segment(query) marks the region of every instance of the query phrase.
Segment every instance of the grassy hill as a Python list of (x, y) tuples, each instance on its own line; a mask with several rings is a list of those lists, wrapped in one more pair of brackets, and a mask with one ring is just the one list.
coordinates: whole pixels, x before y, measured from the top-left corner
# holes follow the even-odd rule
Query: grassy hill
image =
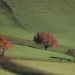
[(17, 57), (19, 59), (25, 59), (38, 60), (42, 61), (43, 59), (43, 61), (52, 59), (49, 57), (59, 57), (55, 59), (58, 59), (60, 56), (60, 58), (71, 59), (73, 62), (73, 57), (69, 56), (68, 55), (56, 52), (48, 51), (43, 50), (39, 49), (37, 49), (25, 46), (14, 45), (14, 48), (11, 50), (6, 52), (6, 55), (9, 56)]
[[(67, 72), (63, 73), (65, 72), (62, 72), (64, 68), (63, 69), (63, 65), (65, 67), (66, 64), (67, 66), (67, 62), (65, 65), (63, 64), (62, 68), (61, 69), (62, 70), (61, 73), (55, 72), (59, 70), (61, 65), (60, 64), (62, 63), (57, 63), (55, 64), (56, 66), (59, 65), (58, 70), (55, 71), (54, 68), (52, 71), (50, 67), (51, 66), (53, 65), (48, 63), (55, 60), (55, 62), (60, 59), (53, 59), (49, 57), (58, 57), (68, 59), (74, 60), (73, 57), (63, 54), (61, 54), (67, 51), (67, 50), (71, 48), (75, 48), (75, 20), (74, 22), (75, 16), (75, 1), (73, 0), (0, 0), (0, 35), (4, 35), (13, 40), (13, 38), (17, 41), (15, 38), (27, 40), (32, 40), (33, 37), (35, 33), (39, 31), (48, 32), (50, 33), (57, 39), (58, 43), (58, 47), (54, 48), (49, 48), (48, 51), (44, 51), (43, 49), (39, 49), (28, 47), (30, 46), (13, 45), (15, 47), (9, 51), (6, 52), (6, 56), (13, 57), (17, 57), (15, 58), (19, 59), (14, 61), (17, 62), (21, 64), (22, 65), (28, 65), (32, 67), (34, 63), (34, 67), (33, 68), (35, 69), (35, 65), (39, 66), (39, 61), (42, 62), (43, 65), (41, 67), (37, 67), (36, 69), (42, 70), (48, 72), (51, 70), (50, 72), (54, 72), (53, 71), (58, 74), (61, 75), (68, 75), (73, 73), (73, 75), (75, 74), (74, 71), (71, 70), (74, 69), (74, 67), (72, 69), (70, 62), (67, 68), (66, 66)], [(4, 71), (3, 67), (0, 65), (2, 68), (0, 70), (0, 75), (2, 72), (2, 75), (5, 73), (7, 73), (8, 75), (12, 75), (14, 74), (6, 71), (8, 70)], [(26, 64), (26, 60), (31, 60), (27, 62)], [(69, 69), (70, 73), (67, 73)], [(72, 66), (74, 66), (75, 65), (73, 63)], [(42, 68), (44, 65), (44, 69)], [(32, 60), (35, 60), (35, 62), (33, 61)], [(53, 52), (56, 51), (58, 52)], [(46, 67), (49, 66), (48, 68)], [(46, 64), (45, 62), (46, 60)], [(59, 53), (60, 52), (62, 53)], [(36, 62), (38, 63), (35, 63)], [(46, 65), (47, 64), (49, 65)]]
[[(4, 2), (3, 0), (0, 0), (0, 34), (5, 35), (11, 36), (14, 37), (25, 38), (25, 39), (29, 38), (33, 39), (32, 38), (31, 34), (21, 29), (18, 25), (20, 25), (20, 23), (16, 18), (13, 13), (12, 9), (10, 7), (7, 3), (8, 2)], [(24, 34), (25, 34), (25, 35), (24, 36)]]
[(74, 17), (75, 13), (74, 15), (75, 9), (74, 11), (75, 5), (75, 1), (71, 0), (72, 1), (64, 0), (56, 0), (58, 1), (54, 0), (15, 0), (17, 1), (13, 0), (14, 1), (6, 0), (0, 0), (0, 34), (5, 35), (16, 38), (26, 39), (27, 40), (31, 39), (31, 41), (34, 35), (37, 31), (42, 31), (51, 33), (57, 40), (58, 42), (58, 47), (54, 50), (60, 51), (60, 53), (62, 49), (64, 52), (67, 48), (67, 50), (71, 48), (74, 48), (75, 46), (75, 42), (73, 41), (75, 41), (74, 37), (75, 38), (74, 34), (75, 32), (74, 30), (75, 26)]
[(58, 40), (59, 44), (66, 45), (74, 47), (75, 41), (74, 43), (75, 39), (74, 40), (75, 36), (74, 37), (75, 29), (75, 20), (74, 22), (75, 16), (74, 18), (75, 14), (74, 15), (75, 11), (75, 1), (73, 0), (70, 1), (66, 0), (56, 0), (58, 1), (54, 0), (15, 0), (17, 1), (13, 0), (14, 1), (6, 0), (3, 4), (3, 0), (1, 0), (0, 3), (0, 17), (1, 15), (0, 22), (0, 33), (3, 34), (9, 35), (15, 37), (22, 37), (20, 38), (26, 37), (27, 40), (29, 36), (29, 39), (32, 39), (34, 33), (36, 33), (38, 31), (50, 32), (54, 37)]
[(75, 7), (75, 1), (73, 0), (69, 1), (71, 0), (67, 1), (69, 0), (56, 0), (58, 1), (54, 0), (19, 0), (13, 1), (7, 0), (8, 3), (12, 9), (14, 13), (14, 14), (18, 19), (21, 23), (24, 29), (31, 32), (31, 31), (35, 32), (36, 31), (45, 31), (53, 33), (64, 34), (64, 33), (67, 34), (68, 32), (73, 33), (75, 25), (73, 24), (75, 24), (74, 20), (75, 10), (74, 11)]

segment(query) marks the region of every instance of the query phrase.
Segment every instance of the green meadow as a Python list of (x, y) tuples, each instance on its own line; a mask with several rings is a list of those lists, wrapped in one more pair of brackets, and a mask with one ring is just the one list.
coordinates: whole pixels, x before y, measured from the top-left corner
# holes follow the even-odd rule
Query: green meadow
[[(73, 0), (0, 0), (0, 35), (3, 35), (12, 42), (14, 42), (14, 40), (16, 40), (14, 44), (13, 43), (13, 48), (9, 50), (6, 51), (5, 54), (6, 57), (9, 57), (9, 60), (4, 60), (0, 59), (0, 74), (3, 75), (39, 75), (47, 75), (48, 72), (48, 75), (75, 75), (75, 70), (74, 72), (75, 66), (74, 68), (75, 64), (73, 63), (74, 59), (73, 57), (66, 54), (64, 53), (67, 51), (70, 49), (71, 49), (75, 48), (75, 16), (75, 1)], [(36, 33), (37, 32), (47, 32), (53, 35), (53, 37), (57, 39), (58, 43), (58, 46), (55, 48), (47, 48), (49, 49), (45, 51), (44, 49), (34, 47), (33, 45), (31, 46), (30, 47), (31, 43), (25, 44), (23, 45), (19, 44), (15, 44), (18, 40), (19, 42), (21, 38), (23, 40), (28, 40), (32, 41), (34, 36)], [(13, 71), (11, 68), (13, 64), (13, 69)], [(15, 65), (16, 66), (17, 64), (17, 68), (14, 68)], [(60, 61), (60, 59), (61, 58), (64, 60)], [(21, 67), (23, 69), (17, 69)], [(50, 58), (52, 57), (57, 57), (55, 58)], [(9, 65), (9, 67), (5, 66), (8, 65)], [(72, 61), (67, 61), (70, 60)], [(29, 72), (30, 74), (27, 73)], [(25, 43), (27, 43), (26, 41)]]

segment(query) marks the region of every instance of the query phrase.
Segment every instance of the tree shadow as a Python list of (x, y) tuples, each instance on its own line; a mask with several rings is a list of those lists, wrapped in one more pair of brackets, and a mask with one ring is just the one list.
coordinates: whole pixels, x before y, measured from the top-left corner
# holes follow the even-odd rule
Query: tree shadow
[(64, 58), (60, 57), (56, 57), (52, 56), (53, 57), (48, 57), (50, 58), (61, 61), (72, 62), (74, 61), (71, 59)]
[(14, 63), (11, 61), (7, 59), (3, 60), (0, 60), (0, 67), (5, 70), (9, 71), (16, 74), (17, 75), (56, 75), (58, 74), (50, 73), (49, 74), (44, 72), (40, 70), (37, 70), (31, 67), (25, 66), (24, 67), (19, 64), (15, 63)]

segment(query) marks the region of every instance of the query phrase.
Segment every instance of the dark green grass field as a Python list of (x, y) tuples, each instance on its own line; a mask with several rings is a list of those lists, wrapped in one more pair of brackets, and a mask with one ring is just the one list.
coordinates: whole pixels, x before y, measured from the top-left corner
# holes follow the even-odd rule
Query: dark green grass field
[[(34, 71), (35, 71), (36, 68), (36, 72), (40, 72), (38, 71), (39, 69), (42, 73), (40, 74), (43, 75), (43, 71), (44, 72), (47, 73), (54, 75), (75, 75), (74, 69), (75, 64), (66, 60), (65, 59), (70, 59), (71, 60), (73, 61), (74, 59), (73, 57), (65, 54), (66, 51), (70, 49), (75, 48), (75, 16), (75, 0), (0, 0), (0, 35), (3, 35), (9, 39), (10, 41), (15, 42), (14, 45), (13, 43), (13, 48), (7, 51), (6, 50), (5, 56), (15, 58), (17, 59), (12, 61), (11, 59), (12, 62), (19, 64), (23, 66), (26, 66), (27, 64), (28, 69), (28, 71), (30, 66), (30, 71), (33, 71), (29, 73), (31, 73)], [(26, 42), (26, 40), (32, 41), (34, 36), (36, 32), (40, 32), (38, 31), (48, 32), (52, 34), (57, 40), (58, 42), (58, 46), (55, 48), (48, 48), (48, 50), (46, 51), (43, 49), (41, 49), (34, 47), (32, 43)], [(15, 72), (8, 70), (6, 70), (10, 67), (6, 67), (6, 69), (2, 68), (6, 66), (4, 66), (0, 65), (0, 74), (3, 75), (17, 75), (16, 72)], [(59, 58), (64, 58), (64, 59), (63, 61), (60, 61)], [(56, 58), (49, 58), (51, 57), (58, 57)], [(15, 43), (21, 43), (21, 44), (16, 44)], [(22, 75), (23, 75), (23, 73), (19, 73)], [(23, 46), (21, 45), (22, 43), (23, 44)], [(1, 58), (0, 61), (1, 63)], [(5, 62), (4, 64), (6, 65)], [(55, 68), (56, 70), (53, 69)], [(22, 38), (22, 42), (21, 40)], [(60, 68), (61, 66), (61, 70)], [(6, 62), (7, 64), (7, 61)]]

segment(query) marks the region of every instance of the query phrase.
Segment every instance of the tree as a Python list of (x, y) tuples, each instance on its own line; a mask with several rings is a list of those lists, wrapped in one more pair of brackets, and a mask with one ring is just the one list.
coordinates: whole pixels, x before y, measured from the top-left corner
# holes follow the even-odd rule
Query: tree
[(33, 39), (33, 40), (36, 44), (43, 45), (45, 49), (45, 50), (49, 47), (56, 47), (57, 45), (57, 41), (51, 34), (43, 32), (37, 32)]
[(10, 48), (12, 48), (12, 44), (5, 38), (6, 37), (0, 36), (0, 52), (1, 56), (4, 56), (5, 51), (9, 49)]

